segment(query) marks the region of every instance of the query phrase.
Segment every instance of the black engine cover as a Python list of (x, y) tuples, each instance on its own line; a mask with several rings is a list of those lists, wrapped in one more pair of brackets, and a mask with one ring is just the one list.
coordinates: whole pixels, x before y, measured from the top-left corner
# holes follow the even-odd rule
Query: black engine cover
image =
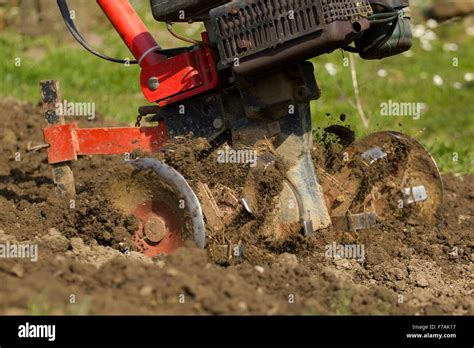
[(209, 34), (210, 41), (218, 47), (221, 65), (226, 66), (233, 65), (233, 70), (236, 74), (248, 76), (299, 62), (348, 45), (361, 36), (362, 32), (369, 27), (367, 17), (373, 13), (368, 0), (236, 0), (210, 10), (210, 19), (206, 24)]

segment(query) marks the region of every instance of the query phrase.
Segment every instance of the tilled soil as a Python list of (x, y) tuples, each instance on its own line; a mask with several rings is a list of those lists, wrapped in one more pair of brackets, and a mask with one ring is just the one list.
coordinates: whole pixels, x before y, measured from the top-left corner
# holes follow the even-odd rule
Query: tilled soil
[[(310, 314), (474, 314), (473, 287), (473, 176), (444, 175), (445, 200), (432, 225), (422, 221), (401, 222), (388, 220), (374, 228), (356, 233), (336, 233), (331, 230), (321, 232), (309, 239), (296, 234), (277, 244), (258, 243), (246, 246), (247, 252), (239, 262), (226, 263), (218, 262), (206, 251), (197, 249), (189, 242), (175, 253), (151, 260), (134, 251), (127, 252), (137, 222), (113, 207), (101, 184), (123, 164), (123, 157), (84, 157), (73, 164), (78, 193), (73, 205), (56, 195), (45, 152), (27, 152), (28, 141), (34, 145), (42, 143), (41, 129), (44, 125), (39, 107), (9, 99), (0, 99), (0, 139), (2, 146), (0, 153), (0, 244), (31, 243), (39, 246), (38, 262), (11, 258), (0, 258), (0, 314)], [(168, 161), (193, 179), (206, 182), (212, 187), (219, 178), (237, 189), (240, 183), (236, 179), (246, 174), (235, 169), (232, 177), (223, 173), (210, 173), (185, 159), (193, 156), (175, 156), (175, 162), (166, 154)], [(365, 261), (325, 257), (325, 248), (334, 244), (362, 244), (365, 248)], [(100, 121), (95, 123), (79, 122), (84, 126), (103, 126), (112, 122)], [(276, 187), (264, 185), (266, 190), (274, 191)]]

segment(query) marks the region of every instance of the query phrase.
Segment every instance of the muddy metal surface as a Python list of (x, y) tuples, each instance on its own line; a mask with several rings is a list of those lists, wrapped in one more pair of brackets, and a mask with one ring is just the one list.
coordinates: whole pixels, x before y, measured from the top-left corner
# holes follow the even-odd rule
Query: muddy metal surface
[[(122, 157), (84, 157), (74, 164), (78, 195), (73, 205), (56, 197), (45, 152), (26, 152), (28, 141), (35, 145), (42, 142), (41, 129), (44, 125), (39, 107), (9, 99), (0, 99), (0, 225), (0, 245), (27, 243), (38, 246), (38, 259), (34, 263), (28, 259), (0, 258), (0, 314), (315, 314), (474, 314), (473, 287), (473, 217), (474, 203), (473, 176), (445, 175), (445, 200), (433, 223), (387, 219), (375, 228), (356, 233), (320, 232), (309, 239), (296, 235), (272, 241), (257, 221), (238, 220), (228, 232), (229, 239), (245, 244), (244, 258), (230, 262), (223, 261), (208, 250), (197, 250), (190, 242), (173, 255), (150, 260), (135, 252), (123, 253), (128, 248), (137, 222), (115, 208), (103, 185), (121, 168), (126, 168)], [(194, 149), (176, 143), (173, 151), (162, 155), (194, 184), (204, 182), (213, 188), (220, 183), (239, 191), (244, 173), (242, 168), (220, 166), (212, 167), (213, 160), (205, 156), (206, 144), (195, 144)], [(328, 257), (327, 248), (344, 244), (364, 245), (364, 260)], [(259, 188), (259, 194), (267, 193), (270, 201), (278, 187), (279, 170), (277, 165), (271, 180), (266, 180)], [(111, 124), (100, 121), (85, 126)]]

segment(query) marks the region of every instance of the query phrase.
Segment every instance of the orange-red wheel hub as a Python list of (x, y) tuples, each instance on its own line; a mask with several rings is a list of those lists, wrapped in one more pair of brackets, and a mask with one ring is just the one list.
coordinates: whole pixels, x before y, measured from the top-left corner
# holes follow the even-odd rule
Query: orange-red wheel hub
[(159, 201), (149, 201), (137, 206), (134, 212), (138, 222), (138, 227), (134, 236), (134, 242), (136, 249), (149, 257), (154, 257), (160, 254), (169, 254), (178, 248), (183, 244), (183, 238), (181, 230), (181, 225), (179, 217), (175, 211), (166, 203)]

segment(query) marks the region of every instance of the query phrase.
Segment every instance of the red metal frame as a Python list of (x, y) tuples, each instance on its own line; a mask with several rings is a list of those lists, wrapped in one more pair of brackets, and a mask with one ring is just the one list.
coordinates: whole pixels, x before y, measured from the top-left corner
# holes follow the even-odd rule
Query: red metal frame
[(159, 48), (158, 44), (150, 33), (146, 26), (130, 4), (128, 0), (97, 0), (97, 2), (125, 43), (136, 59), (140, 61), (142, 67), (154, 65), (166, 60), (166, 56), (157, 54), (149, 50), (155, 48)]
[[(191, 97), (215, 88), (218, 84), (218, 74), (214, 62), (212, 51), (208, 46), (208, 38), (206, 33), (202, 33), (203, 45), (201, 49), (190, 52), (186, 52), (171, 58), (164, 62), (151, 66), (143, 67), (141, 74), (141, 86), (144, 95), (149, 102), (157, 102), (162, 107)], [(157, 77), (159, 82), (159, 88), (154, 91), (150, 89), (148, 82), (151, 77)]]
[(43, 131), (45, 141), (51, 146), (48, 149), (48, 163), (53, 164), (76, 160), (79, 155), (107, 155), (131, 153), (138, 150), (148, 153), (156, 152), (167, 142), (167, 131), (164, 123), (160, 123), (158, 126), (154, 127), (130, 128), (132, 127), (112, 128), (90, 128), (82, 129), (78, 128), (76, 123), (71, 124), (59, 125), (46, 128)]
[[(216, 87), (218, 83), (218, 75), (213, 53), (208, 44), (208, 39), (206, 33), (202, 34), (203, 42), (201, 47), (197, 47), (192, 51), (169, 58), (156, 52), (160, 47), (136, 12), (127, 0), (97, 0), (97, 2), (121, 37), (141, 67), (141, 87), (144, 95), (149, 102), (156, 102), (162, 107), (191, 97), (210, 90)], [(139, 150), (146, 152), (156, 152), (167, 140), (166, 126), (162, 122), (158, 127), (138, 128), (103, 128), (81, 129), (74, 124), (52, 126), (44, 129), (44, 138), (46, 143), (50, 145), (48, 151), (49, 163), (53, 164), (75, 160), (80, 155), (99, 155), (122, 154)], [(148, 82), (151, 77), (158, 77), (159, 85), (156, 90), (151, 90)]]
[[(202, 33), (203, 43), (201, 48), (169, 58), (156, 52), (160, 47), (154, 39), (143, 22), (130, 4), (128, 0), (96, 0), (127, 46), (139, 63), (142, 69), (141, 78), (141, 88), (146, 99), (150, 102), (157, 102), (161, 107), (210, 90), (217, 86), (218, 76), (212, 53), (208, 45), (207, 35)], [(151, 90), (148, 81), (153, 77), (158, 78), (159, 84), (157, 90)]]

